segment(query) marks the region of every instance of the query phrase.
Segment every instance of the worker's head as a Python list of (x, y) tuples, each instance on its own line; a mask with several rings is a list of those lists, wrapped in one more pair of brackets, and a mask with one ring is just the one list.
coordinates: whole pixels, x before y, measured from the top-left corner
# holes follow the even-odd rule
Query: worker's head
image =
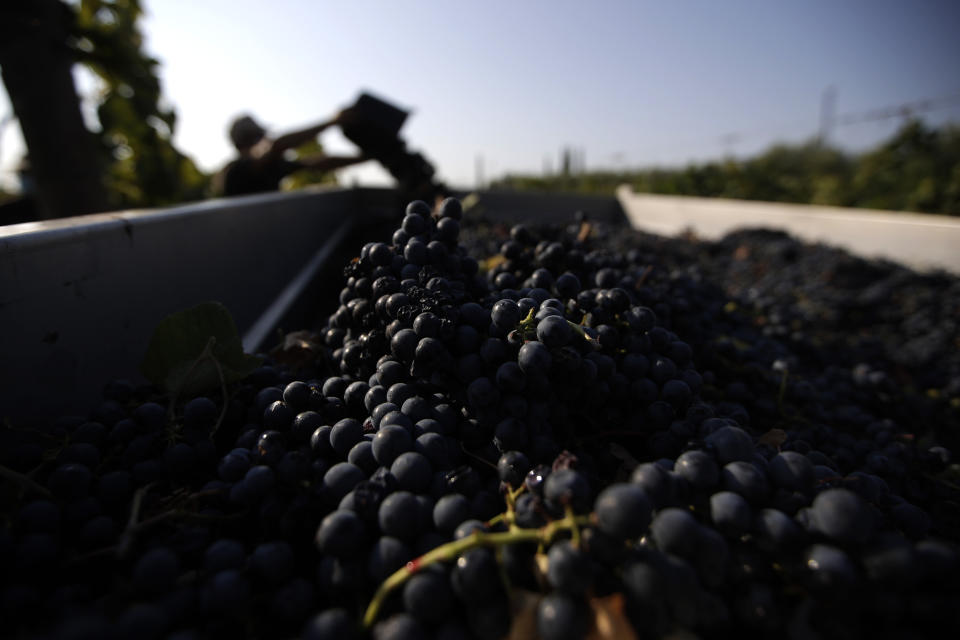
[(267, 131), (249, 115), (244, 115), (234, 120), (229, 129), (229, 135), (235, 147), (240, 151), (244, 151), (249, 149), (262, 140)]

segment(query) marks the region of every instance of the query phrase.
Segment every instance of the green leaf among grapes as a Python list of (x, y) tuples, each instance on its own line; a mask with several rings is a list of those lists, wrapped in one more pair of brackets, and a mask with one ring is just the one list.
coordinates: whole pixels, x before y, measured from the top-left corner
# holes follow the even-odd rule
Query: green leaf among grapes
[[(217, 302), (209, 302), (169, 315), (157, 325), (139, 369), (146, 378), (167, 391), (194, 395), (216, 388), (221, 384), (217, 364), (227, 383), (238, 381), (254, 370), (261, 362), (260, 358), (244, 353), (236, 325), (226, 307)], [(210, 354), (214, 357), (201, 357), (213, 337)]]

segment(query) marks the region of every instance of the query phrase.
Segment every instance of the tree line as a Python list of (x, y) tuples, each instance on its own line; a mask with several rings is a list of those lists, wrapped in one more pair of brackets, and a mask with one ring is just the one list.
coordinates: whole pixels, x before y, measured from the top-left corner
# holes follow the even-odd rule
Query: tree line
[(619, 185), (629, 184), (636, 192), (813, 204), (960, 215), (960, 125), (953, 124), (931, 128), (915, 118), (904, 123), (893, 136), (865, 153), (852, 154), (814, 140), (800, 144), (777, 144), (757, 156), (745, 159), (726, 159), (673, 169), (657, 168), (621, 171), (591, 171), (577, 174), (542, 176), (513, 174), (492, 182), (491, 188), (585, 193), (611, 195)]

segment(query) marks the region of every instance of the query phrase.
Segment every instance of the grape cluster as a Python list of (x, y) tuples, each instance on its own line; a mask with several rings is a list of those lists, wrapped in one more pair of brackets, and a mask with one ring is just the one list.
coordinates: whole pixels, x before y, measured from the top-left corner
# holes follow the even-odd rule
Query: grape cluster
[(831, 347), (757, 323), (746, 300), (709, 279), (710, 261), (682, 247), (578, 219), (567, 227), (465, 225), (460, 202), (450, 197), (434, 208), (412, 201), (389, 241), (367, 243), (347, 266), (338, 306), (315, 335), (317, 360), (298, 370), (273, 359), (228, 391), (178, 402), (152, 389), (114, 380), (92, 413), (32, 428), (3, 429), (0, 541), (0, 608), (12, 637), (101, 638), (301, 637), (306, 638), (585, 638), (755, 635), (921, 637), (958, 627), (958, 493), (951, 449), (936, 442), (943, 429), (908, 422), (874, 372), (820, 353)]

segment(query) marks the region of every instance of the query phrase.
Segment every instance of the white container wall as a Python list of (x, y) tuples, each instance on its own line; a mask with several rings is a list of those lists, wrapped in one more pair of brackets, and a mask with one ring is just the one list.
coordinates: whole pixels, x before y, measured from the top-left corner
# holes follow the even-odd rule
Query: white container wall
[(939, 269), (960, 273), (960, 219), (949, 216), (795, 204), (633, 193), (629, 186), (621, 186), (616, 193), (619, 201), (634, 228), (665, 235), (675, 235), (688, 230), (705, 239), (716, 239), (736, 229), (751, 227), (765, 227), (783, 230), (804, 240), (840, 247), (863, 257), (883, 258), (922, 270)]

